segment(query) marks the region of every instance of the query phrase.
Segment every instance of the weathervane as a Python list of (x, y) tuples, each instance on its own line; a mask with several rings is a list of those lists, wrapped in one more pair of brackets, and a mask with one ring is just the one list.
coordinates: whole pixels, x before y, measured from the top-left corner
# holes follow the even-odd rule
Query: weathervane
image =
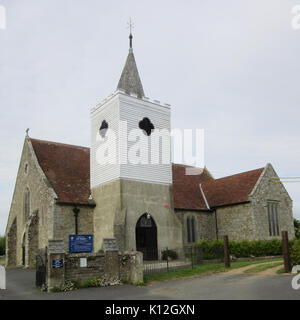
[(128, 28), (130, 29), (130, 33), (129, 37), (130, 41), (130, 49), (132, 49), (132, 41), (133, 37), (132, 34), (132, 30), (134, 27), (134, 23), (132, 21), (131, 16), (128, 23), (127, 21)]

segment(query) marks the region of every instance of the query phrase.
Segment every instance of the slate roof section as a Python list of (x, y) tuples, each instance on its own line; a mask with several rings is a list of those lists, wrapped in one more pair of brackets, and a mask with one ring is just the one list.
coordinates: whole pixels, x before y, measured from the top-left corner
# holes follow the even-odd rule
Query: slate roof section
[(145, 97), (144, 92), (142, 84), (137, 67), (134, 55), (131, 49), (130, 50), (128, 56), (118, 84), (117, 89), (121, 89), (121, 90), (125, 91), (126, 95), (131, 93), (135, 94), (140, 98)]
[[(200, 189), (200, 182), (208, 204), (212, 209), (217, 207), (247, 202), (249, 201), (249, 196), (264, 169), (262, 168), (218, 179), (214, 179), (206, 168), (198, 174), (194, 172), (197, 168), (180, 164), (172, 164), (174, 207), (175, 209), (208, 211), (206, 204)], [(34, 139), (30, 139), (39, 164), (58, 197), (57, 201), (62, 203), (84, 205), (96, 205), (93, 201), (88, 200), (90, 193), (90, 148)]]
[(34, 139), (30, 139), (39, 164), (46, 176), (48, 180), (58, 197), (57, 201), (63, 203), (83, 205), (95, 205), (93, 201), (89, 201), (88, 199), (90, 195), (90, 150), (89, 148), (40, 140)]

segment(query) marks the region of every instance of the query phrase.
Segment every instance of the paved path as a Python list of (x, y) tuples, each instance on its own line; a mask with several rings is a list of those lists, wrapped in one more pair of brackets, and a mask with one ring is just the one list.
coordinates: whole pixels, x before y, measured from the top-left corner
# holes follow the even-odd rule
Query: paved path
[(190, 299), (282, 299), (300, 299), (300, 290), (294, 290), (291, 286), (292, 275), (268, 275), (237, 273), (221, 273), (186, 279), (161, 282), (157, 282), (145, 287), (139, 287), (126, 285), (111, 287), (82, 289), (64, 293), (46, 293), (38, 291), (34, 286), (35, 272), (31, 270), (15, 269), (11, 269), (7, 271), (7, 290), (0, 290), (0, 299), (46, 299), (65, 300), (72, 299), (76, 300), (91, 299), (127, 300), (136, 299), (140, 300), (169, 299), (177, 299), (181, 300)]

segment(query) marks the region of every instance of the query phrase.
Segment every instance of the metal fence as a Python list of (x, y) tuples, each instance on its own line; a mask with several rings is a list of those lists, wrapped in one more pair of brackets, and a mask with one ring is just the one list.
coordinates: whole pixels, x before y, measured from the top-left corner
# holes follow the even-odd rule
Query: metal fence
[[(188, 247), (177, 249), (172, 249), (166, 248), (161, 250), (151, 249), (145, 249), (144, 256), (144, 274), (148, 274), (168, 272), (172, 270), (192, 267), (203, 263), (203, 256), (201, 247), (197, 246), (197, 247), (190, 246), (192, 247)], [(158, 257), (155, 260), (147, 259), (147, 257)]]

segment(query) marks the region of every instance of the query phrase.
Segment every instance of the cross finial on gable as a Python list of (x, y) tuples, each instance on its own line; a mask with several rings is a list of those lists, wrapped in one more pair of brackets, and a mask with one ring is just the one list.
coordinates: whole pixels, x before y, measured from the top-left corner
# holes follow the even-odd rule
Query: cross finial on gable
[(26, 131), (26, 136), (29, 137), (29, 130), (31, 129), (27, 128)]

